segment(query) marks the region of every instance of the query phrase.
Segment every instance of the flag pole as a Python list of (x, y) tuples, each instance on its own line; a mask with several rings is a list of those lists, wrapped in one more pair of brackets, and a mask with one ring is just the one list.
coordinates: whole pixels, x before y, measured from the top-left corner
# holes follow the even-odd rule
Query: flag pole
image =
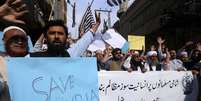
[(92, 0), (91, 5), (90, 3), (90, 7), (91, 7), (94, 1), (95, 0)]

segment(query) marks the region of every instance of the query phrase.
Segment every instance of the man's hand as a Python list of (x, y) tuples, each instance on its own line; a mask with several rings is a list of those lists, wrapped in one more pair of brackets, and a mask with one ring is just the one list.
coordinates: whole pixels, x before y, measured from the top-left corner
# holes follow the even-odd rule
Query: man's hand
[(157, 41), (159, 44), (163, 44), (165, 41), (164, 39), (163, 41), (161, 37), (159, 37), (158, 36)]
[(101, 20), (100, 13), (97, 14), (97, 12), (95, 12), (96, 22), (94, 26), (93, 26), (91, 30), (94, 34), (96, 32), (101, 22)]
[(1, 20), (15, 23), (25, 24), (25, 22), (21, 20), (18, 19), (26, 13), (28, 13), (28, 10), (26, 8), (26, 4), (23, 3), (22, 0), (6, 0), (6, 1), (0, 8), (0, 19), (3, 19)]
[(145, 48), (143, 44), (142, 47), (142, 51), (145, 51)]

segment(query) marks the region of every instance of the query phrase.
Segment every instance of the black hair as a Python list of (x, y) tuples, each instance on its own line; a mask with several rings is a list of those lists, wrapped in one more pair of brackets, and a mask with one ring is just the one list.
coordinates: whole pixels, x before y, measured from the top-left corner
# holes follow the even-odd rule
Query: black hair
[(59, 26), (63, 27), (65, 32), (66, 36), (68, 36), (68, 29), (64, 23), (64, 21), (62, 20), (51, 20), (47, 22), (45, 27), (43, 28), (43, 32), (45, 36), (46, 36), (48, 29), (53, 26)]
[(114, 56), (118, 50), (119, 51), (121, 52), (121, 49), (120, 48), (117, 48), (113, 49), (112, 54)]

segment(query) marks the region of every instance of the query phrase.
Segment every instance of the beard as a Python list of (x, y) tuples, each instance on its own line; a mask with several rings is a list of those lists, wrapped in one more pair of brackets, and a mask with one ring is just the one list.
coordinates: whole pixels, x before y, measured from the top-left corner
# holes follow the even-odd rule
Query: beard
[(64, 43), (60, 41), (52, 41), (54, 42), (49, 42), (47, 43), (48, 47), (49, 52), (50, 51), (52, 51), (55, 52), (53, 51), (57, 52), (65, 50), (66, 46), (65, 48), (65, 43)]
[(122, 60), (121, 59), (121, 57), (119, 56), (115, 56), (112, 58), (116, 61)]

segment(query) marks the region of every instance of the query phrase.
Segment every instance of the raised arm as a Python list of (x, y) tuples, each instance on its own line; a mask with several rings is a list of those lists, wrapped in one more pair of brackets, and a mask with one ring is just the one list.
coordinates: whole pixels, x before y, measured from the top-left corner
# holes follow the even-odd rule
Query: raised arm
[(160, 62), (161, 61), (163, 57), (162, 46), (163, 43), (164, 45), (165, 40), (164, 40), (160, 37), (157, 38), (158, 46), (158, 52), (159, 56), (158, 54), (159, 58)]
[(25, 22), (19, 19), (19, 18), (25, 14), (26, 13), (28, 13), (28, 10), (26, 8), (26, 4), (23, 3), (22, 0), (6, 0), (6, 2), (1, 6), (0, 7), (0, 20), (8, 22), (18, 23), (25, 24)]
[(82, 36), (75, 44), (75, 45), (67, 50), (69, 53), (71, 57), (79, 57), (83, 54), (94, 39), (94, 35), (98, 28), (101, 22), (100, 16), (100, 12), (99, 14), (95, 13), (96, 18), (96, 22), (94, 26), (89, 30), (91, 31), (89, 31)]

